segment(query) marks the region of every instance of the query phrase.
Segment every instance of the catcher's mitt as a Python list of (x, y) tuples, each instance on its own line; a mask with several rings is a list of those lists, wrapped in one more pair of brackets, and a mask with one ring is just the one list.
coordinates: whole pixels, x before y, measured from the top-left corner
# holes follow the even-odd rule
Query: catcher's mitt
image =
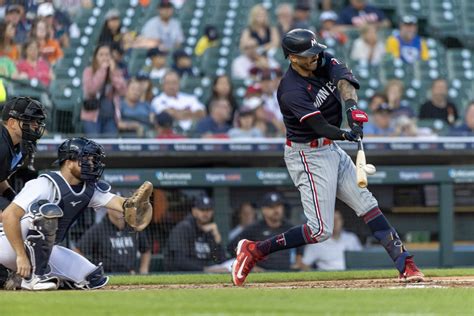
[(133, 195), (125, 200), (123, 204), (125, 222), (137, 231), (141, 231), (148, 226), (152, 218), (152, 206), (150, 202), (150, 197), (153, 190), (153, 186), (150, 182), (146, 181), (133, 193)]

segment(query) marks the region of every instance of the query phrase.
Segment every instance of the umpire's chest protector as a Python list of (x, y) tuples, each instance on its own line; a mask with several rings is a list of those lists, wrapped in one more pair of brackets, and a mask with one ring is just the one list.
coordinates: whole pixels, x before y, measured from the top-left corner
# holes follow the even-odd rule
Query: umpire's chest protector
[(39, 176), (45, 177), (52, 181), (56, 188), (59, 196), (57, 196), (55, 203), (57, 203), (63, 211), (64, 215), (58, 221), (58, 229), (56, 235), (56, 243), (60, 242), (64, 239), (69, 228), (88, 206), (91, 200), (95, 190), (95, 182), (85, 182), (82, 190), (78, 193), (74, 192), (70, 185), (58, 174), (54, 172), (48, 172)]

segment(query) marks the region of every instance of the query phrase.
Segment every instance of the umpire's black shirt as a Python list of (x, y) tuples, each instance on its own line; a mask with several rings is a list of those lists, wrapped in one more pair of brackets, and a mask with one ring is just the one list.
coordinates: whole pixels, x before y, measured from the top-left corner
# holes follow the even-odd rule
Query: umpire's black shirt
[(10, 135), (6, 127), (0, 124), (1, 133), (0, 144), (0, 182), (8, 179), (21, 165), (23, 161), (24, 157), (20, 144), (14, 146)]
[(277, 97), (279, 103), (287, 133), (287, 139), (299, 143), (305, 143), (321, 137), (307, 124), (303, 121), (308, 118), (315, 115), (322, 115), (329, 124), (340, 127), (342, 120), (342, 113), (341, 98), (337, 89), (337, 82), (341, 79), (345, 79), (352, 83), (358, 90), (359, 84), (353, 75), (350, 69), (327, 52), (322, 52), (319, 57), (318, 66), (311, 77), (304, 77), (297, 73), (290, 65), (283, 77), (278, 88)]

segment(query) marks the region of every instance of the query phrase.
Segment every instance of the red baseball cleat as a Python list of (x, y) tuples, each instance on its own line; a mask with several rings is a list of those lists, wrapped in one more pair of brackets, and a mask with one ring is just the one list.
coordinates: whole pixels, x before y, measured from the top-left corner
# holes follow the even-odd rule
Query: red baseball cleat
[(424, 280), (424, 274), (419, 270), (414, 261), (412, 256), (408, 257), (405, 261), (405, 271), (399, 275), (399, 281), (408, 283), (411, 282), (423, 282)]
[(258, 252), (256, 246), (256, 242), (250, 241), (246, 239), (243, 239), (239, 241), (236, 251), (236, 259), (232, 266), (232, 280), (234, 285), (239, 286), (243, 285), (247, 276), (255, 265), (257, 261), (261, 260), (262, 256)]

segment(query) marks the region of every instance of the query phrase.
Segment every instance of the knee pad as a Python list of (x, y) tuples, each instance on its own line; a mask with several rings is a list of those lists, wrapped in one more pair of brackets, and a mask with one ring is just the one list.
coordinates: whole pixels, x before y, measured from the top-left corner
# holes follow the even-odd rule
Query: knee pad
[(92, 289), (98, 289), (103, 287), (109, 282), (109, 277), (105, 276), (103, 267), (101, 262), (97, 267), (86, 276), (84, 281), (78, 283), (68, 280), (62, 280), (62, 284), (60, 288), (63, 289), (81, 289), (85, 290)]
[(58, 218), (63, 217), (63, 212), (58, 205), (42, 200), (31, 206), (29, 210), (34, 215), (32, 226), (27, 233), (25, 240), (25, 245), (32, 267), (32, 273), (36, 275), (46, 275), (48, 268), (48, 262), (55, 241), (58, 224)]

